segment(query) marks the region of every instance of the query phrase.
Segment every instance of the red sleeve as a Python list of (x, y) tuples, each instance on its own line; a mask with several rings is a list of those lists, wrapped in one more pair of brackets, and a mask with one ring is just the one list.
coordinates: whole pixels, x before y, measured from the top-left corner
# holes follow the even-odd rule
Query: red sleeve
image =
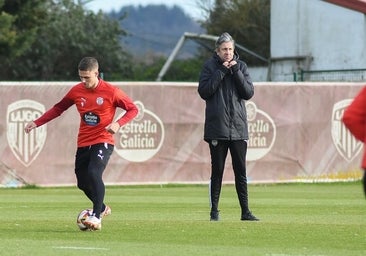
[(121, 118), (117, 120), (117, 121), (121, 127), (122, 126), (130, 121), (138, 114), (138, 110), (136, 106), (132, 101), (122, 90), (118, 89), (116, 89), (116, 102), (117, 106), (125, 110), (126, 112)]
[(75, 103), (70, 99), (66, 97), (64, 97), (61, 101), (56, 104), (50, 109), (47, 111), (41, 116), (38, 119), (34, 120), (34, 122), (37, 126), (37, 127), (42, 125), (50, 121), (59, 116), (66, 110)]
[(354, 99), (350, 105), (348, 106), (343, 115), (342, 120), (345, 125), (355, 137), (359, 140), (363, 142), (365, 141), (366, 127), (366, 87), (364, 87)]

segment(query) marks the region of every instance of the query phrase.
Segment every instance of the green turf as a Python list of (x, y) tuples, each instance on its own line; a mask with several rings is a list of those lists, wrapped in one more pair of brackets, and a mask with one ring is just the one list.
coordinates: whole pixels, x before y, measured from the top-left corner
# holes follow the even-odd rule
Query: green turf
[(76, 188), (0, 189), (0, 255), (126, 255), (130, 256), (139, 255), (261, 255), (275, 256), (294, 255), (366, 255), (366, 201), (362, 193), (360, 183), (314, 184), (249, 185), (251, 211), (262, 220), (258, 222), (240, 222), (240, 211), (234, 186), (229, 185), (223, 186), (220, 204), (221, 222), (209, 222), (208, 186), (170, 186), (107, 187), (106, 200), (112, 208), (112, 215), (103, 219), (103, 227), (101, 231), (79, 231), (75, 223), (77, 213), (84, 208), (90, 207), (89, 203), (81, 192)]

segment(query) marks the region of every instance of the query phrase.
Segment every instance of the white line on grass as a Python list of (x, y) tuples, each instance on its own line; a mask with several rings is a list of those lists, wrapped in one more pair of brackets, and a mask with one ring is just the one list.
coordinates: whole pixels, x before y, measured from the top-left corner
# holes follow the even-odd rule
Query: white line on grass
[(56, 247), (52, 247), (55, 249), (64, 249), (79, 250), (109, 250), (109, 248), (105, 248), (89, 247), (81, 247), (65, 246), (58, 246)]
[[(266, 256), (305, 256), (305, 254), (295, 254), (297, 255), (289, 254), (266, 254)], [(317, 254), (315, 255), (311, 255), (314, 256), (325, 256), (322, 254)]]

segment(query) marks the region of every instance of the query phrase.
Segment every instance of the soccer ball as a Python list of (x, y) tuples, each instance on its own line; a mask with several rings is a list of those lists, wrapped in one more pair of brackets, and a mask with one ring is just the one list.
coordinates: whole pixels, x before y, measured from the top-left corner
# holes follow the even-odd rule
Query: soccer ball
[(89, 229), (84, 225), (84, 223), (85, 219), (89, 216), (92, 215), (93, 211), (92, 209), (85, 209), (83, 210), (78, 214), (76, 223), (80, 230), (85, 231)]

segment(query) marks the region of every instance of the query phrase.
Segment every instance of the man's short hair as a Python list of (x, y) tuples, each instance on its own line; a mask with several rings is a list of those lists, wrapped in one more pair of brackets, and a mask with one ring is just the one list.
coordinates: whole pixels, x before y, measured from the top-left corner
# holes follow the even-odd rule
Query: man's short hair
[(78, 69), (79, 70), (83, 71), (87, 71), (98, 70), (99, 69), (99, 65), (97, 59), (93, 57), (85, 57), (79, 62)]
[(218, 49), (222, 43), (227, 42), (232, 42), (234, 46), (235, 45), (235, 41), (234, 40), (229, 33), (225, 32), (224, 33), (220, 35), (215, 44), (216, 49)]

